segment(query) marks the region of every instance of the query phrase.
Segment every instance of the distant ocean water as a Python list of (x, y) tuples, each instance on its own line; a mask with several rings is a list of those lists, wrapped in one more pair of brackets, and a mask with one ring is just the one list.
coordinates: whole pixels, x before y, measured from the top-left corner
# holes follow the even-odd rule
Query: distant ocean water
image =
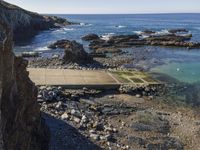
[[(53, 50), (48, 49), (47, 46), (51, 43), (55, 41), (60, 39), (64, 39), (75, 40), (83, 44), (86, 50), (89, 51), (88, 47), (88, 43), (81, 40), (81, 37), (87, 34), (91, 33), (95, 33), (101, 35), (105, 38), (111, 35), (126, 34), (133, 34), (141, 31), (146, 29), (164, 32), (168, 29), (181, 28), (186, 28), (193, 34), (192, 41), (200, 41), (200, 14), (157, 14), (133, 15), (128, 15), (56, 15), (60, 17), (66, 18), (70, 21), (80, 23), (80, 25), (75, 25), (67, 26), (63, 28), (59, 29), (55, 29), (41, 32), (32, 39), (31, 40), (16, 44), (14, 50), (17, 54), (24, 51), (38, 51), (51, 56), (52, 53), (60, 53), (59, 51)], [(154, 71), (164, 73), (184, 82), (196, 82), (200, 81), (200, 62), (200, 50), (196, 50), (188, 51), (187, 49), (181, 48), (173, 49), (175, 48), (160, 48), (155, 56), (158, 59), (166, 60), (166, 64), (152, 69)], [(176, 71), (179, 73), (171, 73), (171, 71)]]

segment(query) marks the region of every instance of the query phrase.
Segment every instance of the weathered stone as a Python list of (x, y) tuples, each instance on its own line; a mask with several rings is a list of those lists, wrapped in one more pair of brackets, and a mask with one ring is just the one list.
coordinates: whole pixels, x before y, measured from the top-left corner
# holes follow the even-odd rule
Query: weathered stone
[(63, 62), (65, 64), (70, 63), (74, 63), (81, 64), (88, 63), (92, 61), (92, 58), (87, 54), (89, 53), (86, 53), (83, 47), (84, 46), (80, 44), (75, 41), (63, 40), (58, 40), (58, 41), (50, 45), (49, 48), (55, 49), (56, 48), (60, 48), (64, 49), (64, 53)]
[(68, 120), (70, 118), (68, 114), (66, 113), (64, 113), (61, 117), (62, 120)]
[[(20, 58), (15, 57), (12, 51), (12, 33), (7, 24), (3, 22), (4, 18), (2, 18), (2, 11), (0, 14), (0, 30), (5, 38), (0, 43), (0, 106), (1, 104), (0, 113), (0, 149), (4, 150), (15, 150), (13, 149), (24, 150), (26, 149), (31, 150), (39, 150), (48, 149), (48, 145), (49, 137), (48, 130), (43, 119), (42, 119), (39, 107), (37, 103), (37, 89), (28, 76), (28, 72), (26, 70), (27, 62)], [(0, 7), (2, 7), (3, 1), (0, 2)]]
[(95, 140), (99, 140), (100, 138), (101, 137), (97, 134), (92, 134), (94, 133), (90, 134), (90, 137)]

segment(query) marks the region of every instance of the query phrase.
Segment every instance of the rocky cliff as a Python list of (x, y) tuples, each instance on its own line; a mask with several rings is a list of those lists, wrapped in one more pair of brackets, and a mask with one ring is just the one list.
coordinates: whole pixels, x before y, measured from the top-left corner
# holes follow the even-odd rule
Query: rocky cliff
[(8, 3), (2, 0), (0, 0), (0, 16), (10, 25), (13, 30), (14, 34), (14, 38), (15, 40), (19, 40), (28, 37), (26, 36), (31, 36), (35, 34), (39, 31), (43, 30), (47, 30), (51, 28), (57, 28), (62, 26), (72, 24), (65, 19), (54, 16), (50, 16), (40, 15), (39, 14), (28, 11), (14, 5)]
[(48, 131), (43, 120), (42, 120), (38, 104), (37, 103), (37, 89), (29, 78), (26, 70), (27, 62), (20, 58), (15, 57), (12, 51), (12, 33), (1, 17), (0, 18), (0, 31), (4, 31), (0, 33), (0, 70), (0, 150), (43, 150), (48, 149), (48, 142), (49, 138)]

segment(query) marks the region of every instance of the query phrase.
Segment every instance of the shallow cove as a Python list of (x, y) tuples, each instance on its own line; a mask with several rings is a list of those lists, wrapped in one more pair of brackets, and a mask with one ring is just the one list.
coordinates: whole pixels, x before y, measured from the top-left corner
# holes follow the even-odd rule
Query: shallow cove
[[(63, 52), (59, 49), (54, 50), (48, 49), (47, 46), (53, 42), (62, 39), (75, 40), (83, 44), (85, 49), (89, 52), (88, 45), (90, 43), (81, 40), (81, 37), (90, 33), (94, 33), (106, 37), (112, 35), (133, 34), (146, 29), (153, 30), (161, 32), (165, 32), (167, 29), (184, 28), (190, 31), (191, 34), (193, 34), (192, 41), (196, 42), (200, 42), (200, 14), (165, 14), (133, 15), (128, 15), (58, 15), (61, 17), (68, 18), (69, 21), (82, 23), (79, 25), (75, 25), (67, 26), (63, 28), (59, 29), (54, 29), (47, 31), (40, 32), (37, 36), (33, 37), (30, 41), (20, 43), (16, 43), (14, 51), (18, 53), (25, 51), (32, 51), (41, 52), (44, 57), (50, 57), (54, 54), (59, 54)], [(134, 62), (127, 67), (133, 68), (137, 67), (139, 68), (144, 66), (146, 70), (167, 75), (171, 78), (174, 78), (181, 82), (186, 82), (189, 88), (183, 91), (183, 96), (186, 92), (191, 95), (193, 92), (195, 98), (196, 92), (192, 91), (198, 91), (199, 86), (197, 86), (200, 76), (200, 49), (188, 50), (186, 48), (162, 47), (148, 47), (144, 46), (142, 47), (137, 47), (126, 51), (130, 52), (126, 57), (132, 57), (136, 58)], [(172, 89), (175, 91), (178, 91), (177, 87)], [(187, 96), (187, 99), (192, 99), (191, 96)], [(176, 82), (173, 79), (172, 83)], [(200, 99), (199, 97), (194, 99)]]
[(187, 63), (187, 62), (178, 63), (172, 62), (174, 63), (169, 63), (164, 65), (158, 66), (154, 68), (151, 69), (152, 72), (161, 73), (168, 75), (176, 79), (181, 82), (190, 83), (200, 82), (200, 62), (191, 62)]

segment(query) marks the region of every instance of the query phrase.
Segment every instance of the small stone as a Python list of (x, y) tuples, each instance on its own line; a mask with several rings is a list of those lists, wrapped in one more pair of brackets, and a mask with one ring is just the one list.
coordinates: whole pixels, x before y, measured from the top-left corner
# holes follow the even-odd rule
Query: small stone
[(115, 97), (112, 95), (110, 95), (109, 98), (112, 99)]
[(42, 90), (46, 89), (46, 86), (40, 86), (39, 89)]
[(142, 96), (140, 94), (136, 94), (136, 98), (141, 98)]
[(80, 112), (74, 109), (71, 110), (71, 115), (78, 117), (82, 117), (81, 116)]
[(100, 139), (99, 135), (95, 134), (90, 134), (90, 137), (95, 140), (99, 140)]
[(111, 141), (112, 139), (112, 135), (108, 134), (109, 135), (101, 136), (100, 139), (102, 140)]
[(115, 128), (113, 128), (113, 132), (116, 133), (117, 131), (117, 129)]
[(64, 113), (61, 117), (62, 120), (66, 120), (69, 119), (69, 115), (66, 113)]
[(148, 98), (149, 100), (153, 100), (154, 98), (154, 96), (149, 96)]
[(81, 120), (79, 118), (75, 117), (73, 119), (76, 123), (80, 123)]
[(59, 85), (58, 90), (62, 90), (62, 87), (60, 86)]
[(85, 91), (89, 90), (85, 87), (83, 87), (83, 90)]
[(82, 124), (83, 123), (87, 123), (88, 121), (88, 119), (84, 114), (81, 119)]
[(114, 130), (110, 127), (104, 126), (104, 130), (107, 131), (112, 131)]
[(43, 96), (42, 95), (38, 95), (37, 97), (38, 99), (42, 99)]
[(60, 109), (62, 106), (62, 102), (60, 102), (62, 101), (58, 102), (55, 108), (58, 109)]
[(94, 130), (89, 130), (89, 132), (95, 134), (97, 132)]

